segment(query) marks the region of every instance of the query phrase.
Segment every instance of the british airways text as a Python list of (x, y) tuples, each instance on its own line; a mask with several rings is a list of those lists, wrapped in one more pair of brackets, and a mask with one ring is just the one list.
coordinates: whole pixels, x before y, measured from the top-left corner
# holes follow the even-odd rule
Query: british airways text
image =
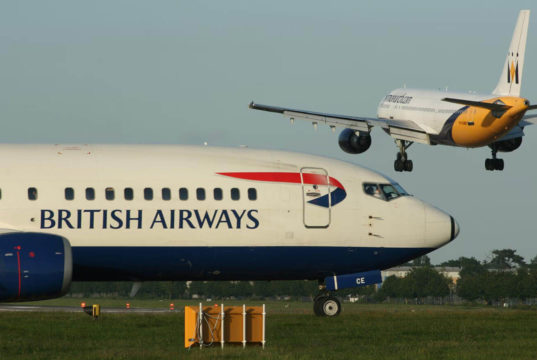
[(42, 209), (40, 217), (40, 229), (47, 229), (175, 229), (255, 229), (259, 228), (258, 209), (247, 209), (237, 210), (233, 209), (199, 210), (182, 209), (156, 210), (149, 213), (143, 210), (111, 209), (79, 209), (75, 210), (61, 209)]

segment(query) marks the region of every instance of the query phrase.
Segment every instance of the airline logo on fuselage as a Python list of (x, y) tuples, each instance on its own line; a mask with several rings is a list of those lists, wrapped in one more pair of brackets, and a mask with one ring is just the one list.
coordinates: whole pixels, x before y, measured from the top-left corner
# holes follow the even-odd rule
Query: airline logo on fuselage
[(343, 201), (346, 197), (346, 191), (342, 184), (335, 178), (320, 174), (293, 172), (223, 172), (217, 174), (229, 177), (247, 180), (282, 183), (316, 185), (329, 186), (330, 190), (330, 193), (316, 198), (307, 202), (311, 204), (324, 207), (334, 206)]
[(61, 209), (42, 209), (40, 216), (40, 229), (110, 229), (114, 230), (125, 229), (232, 229), (255, 229), (259, 228), (258, 209), (243, 209), (239, 210), (233, 209), (202, 210), (178, 209), (147, 211), (148, 210), (112, 209), (79, 209), (75, 210)]

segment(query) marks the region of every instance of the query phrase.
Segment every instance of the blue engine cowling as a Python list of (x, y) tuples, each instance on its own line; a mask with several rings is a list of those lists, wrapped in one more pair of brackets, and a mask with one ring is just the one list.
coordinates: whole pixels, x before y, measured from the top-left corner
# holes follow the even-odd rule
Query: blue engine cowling
[(72, 276), (72, 263), (71, 246), (67, 239), (56, 235), (40, 233), (18, 232), (0, 234), (0, 302), (6, 302), (40, 300), (59, 297), (63, 295), (69, 290)]

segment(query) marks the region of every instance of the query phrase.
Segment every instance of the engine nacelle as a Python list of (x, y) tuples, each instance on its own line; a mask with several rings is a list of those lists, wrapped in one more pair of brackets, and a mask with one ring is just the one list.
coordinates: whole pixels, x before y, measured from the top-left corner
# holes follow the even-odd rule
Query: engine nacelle
[(63, 237), (50, 234), (22, 232), (0, 234), (0, 302), (30, 301), (54, 298), (64, 295), (69, 289), (72, 277), (72, 257), (70, 243)]
[(351, 154), (357, 154), (362, 153), (369, 149), (371, 142), (371, 137), (369, 133), (362, 133), (359, 135), (357, 135), (355, 130), (347, 128), (343, 130), (340, 134), (338, 142), (341, 149), (345, 152)]
[(492, 143), (488, 145), (491, 149), (495, 149), (500, 152), (511, 152), (517, 149), (521, 146), (522, 141), (522, 137), (516, 137), (518, 138), (514, 138), (507, 140), (503, 140)]

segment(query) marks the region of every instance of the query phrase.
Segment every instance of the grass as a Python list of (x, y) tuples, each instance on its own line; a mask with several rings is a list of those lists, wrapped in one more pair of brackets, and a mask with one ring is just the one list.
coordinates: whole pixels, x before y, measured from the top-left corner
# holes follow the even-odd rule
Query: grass
[[(105, 314), (97, 321), (82, 313), (46, 312), (0, 312), (0, 359), (210, 359), (214, 358), (277, 359), (535, 359), (537, 352), (537, 311), (529, 310), (460, 306), (372, 305), (345, 304), (342, 314), (336, 318), (319, 318), (311, 315), (311, 304), (295, 302), (272, 302), (267, 304), (267, 346), (265, 351), (255, 345), (244, 349), (237, 347), (194, 349), (184, 350), (183, 312), (148, 314)], [(123, 306), (125, 300), (104, 300), (99, 299), (100, 304)], [(130, 300), (135, 307), (139, 301), (140, 307), (152, 307), (155, 301)], [(73, 299), (62, 299), (51, 302), (40, 302), (52, 305)], [(182, 301), (175, 301), (177, 308), (186, 304)], [(193, 305), (195, 300), (187, 303)]]

